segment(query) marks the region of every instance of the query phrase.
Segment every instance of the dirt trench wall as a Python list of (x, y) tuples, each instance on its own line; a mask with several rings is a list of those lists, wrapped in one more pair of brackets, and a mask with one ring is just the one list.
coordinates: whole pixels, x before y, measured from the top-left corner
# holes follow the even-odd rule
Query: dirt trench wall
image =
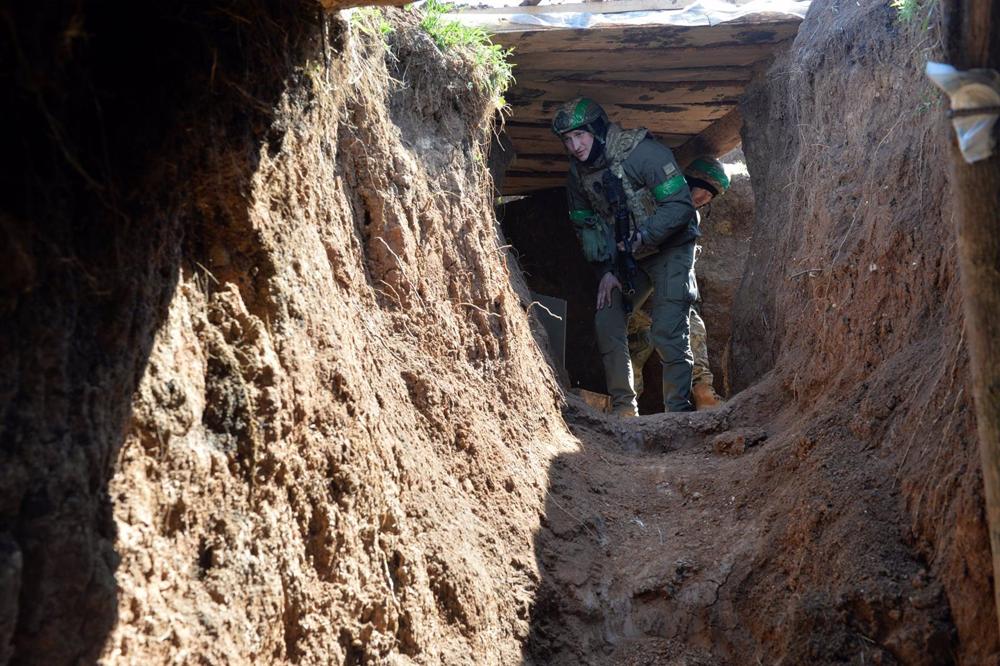
[[(97, 99), (121, 126), (101, 126), (91, 114), (65, 131), (63, 146), (53, 144), (29, 88), (18, 97), (19, 111), (37, 122), (20, 154), (44, 152), (46, 173), (4, 217), (3, 232), (18, 243), (3, 285), (0, 518), (0, 662), (63, 664), (102, 656), (107, 663), (205, 662), (210, 663), (513, 663), (519, 660), (537, 570), (531, 544), (543, 504), (546, 461), (565, 439), (554, 380), (531, 336), (520, 277), (511, 275), (497, 237), (482, 157), (490, 108), (488, 96), (464, 85), (471, 64), (441, 53), (402, 13), (384, 45), (378, 27), (321, 14), (314, 5), (242, 4), (150, 16), (59, 13), (39, 17), (38, 56), (76, 25), (93, 36), (75, 61), (42, 72), (84, 82), (51, 107), (56, 123), (68, 122)], [(161, 42), (124, 36), (136, 24), (154, 20), (169, 34)], [(106, 199), (82, 174), (116, 185), (117, 200)], [(21, 13), (17, 26), (38, 28)]]
[(940, 96), (922, 76), (923, 62), (940, 54), (936, 14), (902, 25), (888, 3), (815, 0), (793, 46), (749, 92), (742, 106), (745, 121), (744, 146), (758, 206), (748, 267), (736, 299), (731, 371), (738, 390), (772, 371), (794, 409), (810, 421), (796, 454), (831, 459), (863, 451), (890, 481), (882, 491), (895, 496), (908, 524), (906, 542), (925, 560), (927, 571), (942, 585), (957, 635), (954, 653), (962, 664), (994, 663), (998, 648), (991, 573), (957, 276), (952, 196), (947, 179), (947, 133)]

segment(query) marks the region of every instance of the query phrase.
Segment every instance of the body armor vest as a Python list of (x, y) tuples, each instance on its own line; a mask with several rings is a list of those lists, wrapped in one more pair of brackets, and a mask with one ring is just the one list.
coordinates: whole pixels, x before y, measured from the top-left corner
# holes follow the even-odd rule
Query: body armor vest
[[(621, 180), (626, 196), (630, 213), (630, 233), (634, 233), (638, 225), (655, 211), (655, 201), (651, 192), (641, 183), (635, 183), (624, 170), (622, 164), (648, 133), (645, 128), (625, 130), (616, 125), (611, 125), (608, 129), (605, 148), (605, 158), (608, 166), (579, 176), (582, 187), (592, 207), (611, 230), (614, 226), (614, 216), (604, 194), (603, 173), (608, 169)], [(648, 256), (656, 252), (656, 248), (649, 248), (636, 258)]]

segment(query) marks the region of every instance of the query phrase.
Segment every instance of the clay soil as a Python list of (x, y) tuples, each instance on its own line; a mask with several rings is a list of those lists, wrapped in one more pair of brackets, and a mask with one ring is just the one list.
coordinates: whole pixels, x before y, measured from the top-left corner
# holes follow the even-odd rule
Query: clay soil
[[(320, 12), (315, 5), (210, 4), (196, 11), (2, 10), (22, 38), (4, 47), (30, 76), (16, 77), (12, 108), (23, 130), (7, 140), (24, 187), (3, 210), (0, 353), (0, 663), (603, 664), (993, 664), (1000, 657), (949, 213), (950, 188), (940, 167), (949, 140), (917, 63), (935, 52), (935, 33), (900, 25), (884, 2), (816, 0), (793, 47), (748, 91), (744, 145), (757, 206), (745, 267), (732, 299), (727, 375), (735, 395), (716, 411), (615, 421), (577, 401), (551, 366), (522, 268), (495, 221), (485, 155), (493, 109), (488, 95), (471, 85), (472, 59), (441, 53), (407, 12), (390, 11), (387, 37), (372, 14), (351, 18)], [(152, 40), (127, 29), (152, 20), (167, 34)]]

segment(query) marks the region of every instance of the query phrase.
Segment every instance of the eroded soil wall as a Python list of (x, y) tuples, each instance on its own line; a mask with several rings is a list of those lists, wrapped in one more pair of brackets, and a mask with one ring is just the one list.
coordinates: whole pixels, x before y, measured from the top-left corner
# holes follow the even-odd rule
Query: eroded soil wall
[(940, 581), (957, 632), (955, 654), (963, 664), (993, 663), (998, 647), (990, 565), (958, 282), (951, 192), (945, 166), (949, 139), (941, 98), (921, 74), (924, 61), (940, 56), (936, 13), (902, 24), (887, 3), (815, 0), (793, 46), (749, 92), (744, 103), (744, 147), (757, 201), (757, 217), (748, 267), (736, 299), (732, 364), (734, 388), (742, 389), (772, 371), (787, 399), (811, 422), (802, 438), (799, 455), (829, 460), (861, 457), (879, 468), (887, 481), (877, 491), (895, 496), (905, 518), (905, 541), (924, 559), (927, 575)]
[(734, 303), (733, 388), (755, 384), (715, 412), (651, 417), (627, 428), (574, 403), (566, 413), (580, 441), (566, 431), (558, 410), (559, 391), (530, 330), (528, 293), (497, 238), (483, 159), (489, 100), (469, 85), (469, 63), (444, 56), (401, 14), (385, 39), (379, 25), (324, 16), (314, 4), (210, 4), (195, 10), (6, 6), (5, 61), (18, 62), (4, 180), (22, 185), (3, 210), (0, 352), (0, 659), (29, 663), (206, 661), (212, 663), (630, 663), (653, 640), (661, 663), (746, 663), (992, 663), (998, 650), (954, 263), (940, 108), (917, 72), (935, 43), (934, 34), (900, 26), (884, 3), (816, 1), (793, 48), (749, 94), (745, 145), (759, 210), (747, 272)]
[(214, 4), (182, 9), (4, 8), (15, 41), (4, 43), (21, 65), (7, 168), (23, 192), (3, 213), (2, 442), (0, 477), (0, 662), (59, 664), (103, 658), (109, 663), (269, 663), (439, 663), (513, 663), (518, 661), (537, 569), (531, 549), (546, 486), (545, 461), (570, 442), (560, 419), (555, 381), (530, 332), (525, 289), (498, 242), (483, 156), (491, 107), (489, 96), (470, 85), (470, 62), (442, 55), (407, 14), (397, 14), (387, 37), (375, 23), (348, 22), (305, 2)]

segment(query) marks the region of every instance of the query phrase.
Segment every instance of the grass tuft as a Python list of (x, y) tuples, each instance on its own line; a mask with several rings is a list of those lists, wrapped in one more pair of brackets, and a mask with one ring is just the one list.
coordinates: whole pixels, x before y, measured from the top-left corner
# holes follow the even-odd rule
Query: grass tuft
[(387, 38), (394, 32), (394, 28), (387, 18), (384, 11), (378, 7), (368, 6), (370, 7), (358, 7), (350, 10), (350, 20), (351, 26), (367, 36), (380, 40), (383, 44), (387, 45)]
[(897, 12), (897, 19), (900, 23), (907, 24), (913, 23), (916, 19), (921, 18), (921, 29), (926, 30), (929, 24), (932, 0), (891, 0), (891, 5)]
[(493, 43), (488, 33), (480, 27), (468, 26), (444, 17), (454, 6), (439, 0), (427, 0), (422, 7), (423, 15), (420, 25), (431, 37), (439, 49), (446, 51), (450, 50), (463, 53), (472, 57), (476, 72), (474, 84), (482, 91), (491, 95), (497, 108), (503, 108), (506, 103), (503, 96), (514, 81), (513, 65), (509, 60), (512, 50)]

